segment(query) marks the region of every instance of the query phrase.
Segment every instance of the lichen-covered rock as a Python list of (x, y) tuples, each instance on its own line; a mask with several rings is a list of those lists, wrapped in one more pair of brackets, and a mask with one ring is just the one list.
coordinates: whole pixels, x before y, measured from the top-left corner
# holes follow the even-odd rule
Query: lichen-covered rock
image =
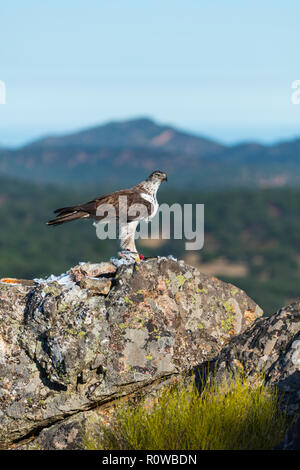
[[(243, 370), (250, 379), (256, 379), (259, 375), (264, 377), (265, 382), (278, 390), (282, 401), (283, 409), (295, 423), (289, 431), (285, 439), (276, 449), (300, 450), (300, 300), (281, 309), (269, 318), (260, 318), (246, 331), (232, 339), (230, 343), (224, 346), (220, 354), (214, 359), (196, 368), (196, 376), (208, 377), (213, 375), (217, 381), (222, 382), (239, 370)], [(211, 372), (207, 372), (208, 368)]]
[[(68, 416), (78, 416), (117, 397), (137, 392), (146, 387), (156, 388), (160, 381), (189, 370), (198, 364), (215, 356), (230, 339), (245, 330), (263, 311), (242, 291), (215, 278), (208, 277), (194, 268), (167, 258), (158, 258), (119, 267), (114, 274), (110, 272), (108, 277), (113, 277), (109, 292), (102, 293), (86, 286), (82, 288), (82, 278), (75, 282), (59, 282), (53, 281), (37, 283), (35, 288), (28, 286), (0, 285), (0, 416), (1, 420), (0, 441), (2, 447), (8, 447), (12, 442), (26, 438), (36, 431), (55, 423), (62, 428)], [(107, 280), (107, 272), (103, 273), (98, 279)]]
[(113, 263), (109, 262), (103, 262), (99, 263), (82, 263), (70, 269), (68, 273), (76, 283), (87, 276), (94, 278), (96, 278), (104, 275), (109, 276), (113, 276), (117, 269)]
[(221, 381), (237, 370), (243, 369), (249, 377), (256, 378), (258, 374), (263, 375), (266, 382), (275, 386), (282, 393), (283, 403), (290, 415), (295, 416), (300, 415), (300, 303), (299, 301), (281, 309), (272, 316), (260, 318), (249, 329), (232, 339), (230, 343), (223, 348), (221, 352), (213, 361), (210, 367), (217, 380)]
[(91, 278), (85, 277), (79, 281), (79, 284), (81, 288), (88, 289), (88, 290), (100, 295), (106, 295), (109, 293), (111, 286), (111, 281), (108, 279), (103, 279)]

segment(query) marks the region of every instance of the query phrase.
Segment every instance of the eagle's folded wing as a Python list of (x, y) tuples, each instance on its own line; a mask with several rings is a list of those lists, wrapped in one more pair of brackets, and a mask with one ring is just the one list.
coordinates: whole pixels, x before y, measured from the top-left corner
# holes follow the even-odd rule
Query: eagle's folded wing
[(154, 207), (152, 203), (142, 197), (141, 193), (133, 190), (126, 190), (117, 192), (105, 197), (94, 200), (80, 207), (80, 209), (89, 213), (100, 221), (102, 217), (101, 211), (101, 207), (104, 208), (108, 204), (112, 205), (115, 209), (116, 219), (118, 220), (122, 217), (123, 221), (131, 222), (141, 220), (150, 216)]
[(104, 210), (110, 204), (114, 209), (114, 216), (110, 218), (109, 222), (118, 221), (122, 217), (123, 221), (131, 222), (132, 221), (142, 220), (150, 216), (154, 207), (152, 203), (148, 200), (143, 198), (141, 191), (134, 188), (116, 192), (100, 197), (79, 205), (66, 207), (55, 210), (56, 219), (49, 221), (47, 225), (55, 225), (74, 220), (84, 218), (92, 218), (100, 221), (104, 218), (107, 222), (107, 211)]

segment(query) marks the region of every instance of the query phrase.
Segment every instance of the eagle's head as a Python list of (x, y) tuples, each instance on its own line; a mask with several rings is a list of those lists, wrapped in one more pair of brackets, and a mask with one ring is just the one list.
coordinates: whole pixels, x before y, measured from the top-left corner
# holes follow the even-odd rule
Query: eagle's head
[(155, 170), (157, 171), (152, 172), (148, 178), (147, 177), (147, 181), (156, 182), (160, 182), (167, 181), (167, 174), (164, 172), (159, 170)]

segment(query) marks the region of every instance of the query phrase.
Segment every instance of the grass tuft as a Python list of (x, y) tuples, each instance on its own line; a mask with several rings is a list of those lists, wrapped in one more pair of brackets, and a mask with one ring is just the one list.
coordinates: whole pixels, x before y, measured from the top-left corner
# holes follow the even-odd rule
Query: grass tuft
[(84, 444), (86, 449), (95, 450), (194, 450), (254, 450), (271, 449), (283, 439), (288, 427), (288, 419), (280, 407), (280, 398), (275, 391), (264, 384), (262, 380), (252, 386), (247, 378), (240, 375), (232, 379), (226, 384), (218, 385), (213, 381), (206, 385), (200, 395), (195, 385), (186, 386), (182, 384), (170, 387), (164, 387), (154, 402), (150, 405), (148, 400), (142, 400), (138, 404), (134, 403), (120, 404), (116, 407), (111, 424), (105, 426), (99, 423), (99, 436), (89, 434), (84, 437)]

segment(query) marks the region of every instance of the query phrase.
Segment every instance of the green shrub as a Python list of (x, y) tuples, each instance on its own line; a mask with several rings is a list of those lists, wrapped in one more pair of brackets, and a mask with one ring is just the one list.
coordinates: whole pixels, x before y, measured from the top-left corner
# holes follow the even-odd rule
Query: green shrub
[(137, 403), (120, 403), (116, 408), (112, 422), (110, 426), (99, 425), (101, 438), (90, 435), (85, 437), (84, 441), (86, 449), (94, 450), (99, 449), (140, 450), (207, 450), (228, 449), (237, 450), (270, 449), (282, 440), (286, 432), (288, 424), (287, 416), (280, 410), (280, 399), (276, 392), (261, 382), (251, 386), (249, 380), (242, 376), (238, 376), (226, 385), (219, 386), (212, 382), (204, 387), (203, 391), (200, 395), (194, 385), (184, 386), (183, 384), (171, 387), (164, 387), (151, 407), (145, 399)]

